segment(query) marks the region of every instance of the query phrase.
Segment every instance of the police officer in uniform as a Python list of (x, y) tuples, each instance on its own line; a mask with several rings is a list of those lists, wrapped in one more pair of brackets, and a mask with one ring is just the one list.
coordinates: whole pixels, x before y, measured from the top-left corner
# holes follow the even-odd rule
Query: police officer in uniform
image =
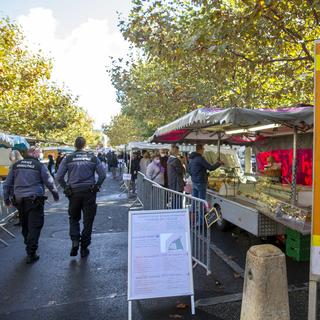
[[(93, 223), (97, 208), (96, 201), (96, 194), (99, 190), (106, 176), (104, 168), (99, 159), (92, 153), (84, 151), (86, 140), (82, 137), (78, 137), (75, 141), (75, 145), (76, 151), (63, 159), (56, 175), (56, 179), (64, 189), (64, 193), (69, 199), (69, 211), (70, 237), (72, 241), (72, 246), (70, 256), (77, 256), (80, 244), (81, 242), (81, 249), (80, 251), (81, 257), (86, 257), (89, 253), (88, 247), (91, 242), (91, 236)], [(83, 213), (83, 229), (80, 235), (80, 228), (81, 210)], [(98, 181), (95, 180), (95, 171), (98, 175)], [(67, 183), (64, 177), (68, 173)]]
[(12, 167), (4, 183), (4, 199), (7, 206), (16, 206), (21, 216), (22, 232), (26, 246), (27, 258), (26, 262), (29, 264), (37, 261), (39, 257), (36, 252), (38, 248), (38, 242), (44, 222), (44, 217), (45, 189), (44, 185), (50, 190), (55, 201), (59, 201), (59, 195), (53, 179), (46, 166), (39, 161), (40, 149), (32, 146), (27, 152), (27, 158), (17, 161)]

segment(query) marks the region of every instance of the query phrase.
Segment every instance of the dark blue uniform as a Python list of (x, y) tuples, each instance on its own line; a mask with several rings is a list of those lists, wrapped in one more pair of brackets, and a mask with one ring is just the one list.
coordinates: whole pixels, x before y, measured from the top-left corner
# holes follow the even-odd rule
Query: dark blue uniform
[(51, 191), (56, 200), (59, 198), (57, 189), (53, 179), (46, 166), (36, 159), (32, 157), (28, 157), (15, 163), (12, 167), (4, 183), (4, 199), (6, 203), (14, 202), (21, 216), (22, 232), (26, 246), (27, 255), (34, 255), (38, 247), (38, 242), (44, 221), (45, 186)]
[[(79, 150), (63, 159), (56, 175), (56, 178), (60, 184), (64, 189), (68, 189), (69, 207), (70, 237), (72, 241), (79, 241), (81, 238), (81, 247), (86, 248), (91, 244), (91, 236), (93, 223), (97, 208), (96, 201), (96, 193), (102, 184), (106, 176), (105, 171), (99, 159), (91, 153)], [(81, 211), (83, 211), (83, 230), (80, 236), (80, 227)], [(67, 183), (64, 178), (66, 174), (68, 174)], [(95, 179), (95, 173), (98, 173), (98, 180)]]

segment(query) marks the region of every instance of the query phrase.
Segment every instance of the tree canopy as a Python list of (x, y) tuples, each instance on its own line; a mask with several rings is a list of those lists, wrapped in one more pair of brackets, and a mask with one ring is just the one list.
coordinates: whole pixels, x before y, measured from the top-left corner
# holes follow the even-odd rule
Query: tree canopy
[(19, 27), (8, 19), (0, 19), (0, 130), (10, 133), (24, 135), (40, 139), (61, 141), (67, 143), (72, 143), (75, 137), (79, 135), (84, 135), (87, 139), (89, 144), (94, 145), (99, 141), (99, 137), (93, 133), (93, 121), (84, 110), (77, 106), (77, 99), (66, 89), (50, 82), (52, 67), (52, 61), (45, 58), (40, 53), (33, 53), (28, 50), (24, 44), (23, 39), (23, 35)]
[(140, 131), (131, 118), (121, 113), (120, 115), (113, 117), (110, 124), (105, 126), (104, 129), (105, 134), (107, 135), (109, 139), (110, 145), (117, 146), (122, 144), (126, 144), (132, 141), (140, 141), (143, 137)]
[(122, 33), (135, 49), (135, 58), (127, 57), (127, 64), (123, 63), (123, 57), (113, 61), (113, 66), (110, 71), (122, 108), (122, 114), (131, 118), (136, 127), (142, 128), (143, 136), (149, 136), (156, 127), (164, 124), (196, 108), (206, 106), (261, 108), (272, 108), (289, 106), (299, 103), (313, 103), (313, 46), (320, 33), (320, 0), (217, 0), (213, 1), (199, 0), (171, 0), (165, 1), (143, 0), (133, 0), (133, 7), (128, 19), (118, 22)]

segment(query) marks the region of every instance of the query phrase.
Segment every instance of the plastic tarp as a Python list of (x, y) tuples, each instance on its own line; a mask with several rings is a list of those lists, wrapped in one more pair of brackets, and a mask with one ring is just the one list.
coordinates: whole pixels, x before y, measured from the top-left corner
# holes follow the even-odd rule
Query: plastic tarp
[(13, 145), (12, 149), (15, 149), (21, 151), (27, 150), (30, 146), (26, 138), (20, 136), (14, 135), (10, 135), (10, 137), (12, 140), (14, 145)]
[(0, 133), (0, 147), (9, 148), (10, 148), (14, 146), (14, 142), (13, 139), (10, 138), (10, 136), (4, 133)]
[(8, 134), (2, 133), (0, 133), (0, 147), (10, 148), (22, 151), (25, 150), (27, 150), (30, 146), (28, 142), (25, 138), (21, 136)]
[[(197, 140), (196, 137), (190, 137), (196, 133), (201, 132), (203, 136), (201, 140), (215, 140), (218, 138), (214, 136), (215, 132), (249, 127), (276, 123), (288, 126), (299, 126), (301, 127), (312, 126), (313, 122), (313, 106), (300, 106), (293, 108), (271, 109), (256, 109), (234, 108), (224, 109), (214, 108), (210, 109), (206, 108), (198, 109), (158, 129), (153, 136), (153, 141), (160, 142), (173, 142)], [(226, 141), (231, 136), (224, 136)]]

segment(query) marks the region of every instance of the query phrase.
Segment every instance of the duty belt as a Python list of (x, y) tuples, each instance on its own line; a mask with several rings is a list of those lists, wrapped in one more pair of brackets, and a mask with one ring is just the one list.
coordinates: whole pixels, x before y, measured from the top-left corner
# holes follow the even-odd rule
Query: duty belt
[(91, 190), (91, 188), (90, 190), (91, 186), (87, 186), (83, 187), (71, 187), (72, 193), (77, 193), (86, 192), (90, 192)]
[(14, 200), (17, 202), (15, 203), (20, 203), (25, 201), (29, 201), (33, 203), (39, 202), (43, 202), (43, 203), (49, 198), (46, 196), (28, 196), (30, 197), (25, 197), (21, 198), (21, 201), (22, 202)]

